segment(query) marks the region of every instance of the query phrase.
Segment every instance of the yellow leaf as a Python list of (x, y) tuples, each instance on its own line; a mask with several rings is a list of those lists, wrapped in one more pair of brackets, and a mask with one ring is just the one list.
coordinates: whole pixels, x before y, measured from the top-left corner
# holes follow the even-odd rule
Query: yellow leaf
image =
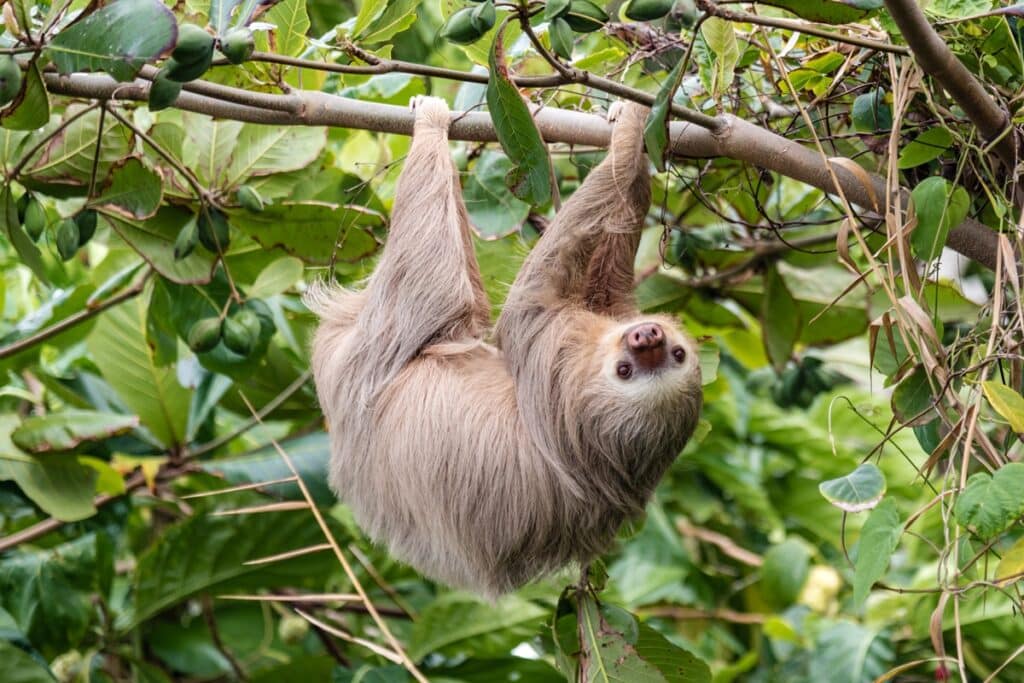
[(1008, 421), (1012, 429), (1018, 433), (1024, 433), (1024, 397), (1012, 389), (996, 381), (987, 381), (982, 383), (984, 394), (996, 412)]
[(1024, 537), (1022, 537), (1004, 554), (997, 567), (995, 575), (997, 584), (1002, 582), (1004, 586), (1024, 578)]

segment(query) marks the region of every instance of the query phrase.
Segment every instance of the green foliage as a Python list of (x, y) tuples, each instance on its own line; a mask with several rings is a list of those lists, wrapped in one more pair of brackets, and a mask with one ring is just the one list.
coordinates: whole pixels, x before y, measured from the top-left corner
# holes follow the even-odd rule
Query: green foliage
[[(354, 594), (356, 578), (403, 649), (430, 680), (465, 683), (498, 681), (859, 681), (903, 677), (1024, 680), (1017, 651), (1024, 636), (1017, 596), (1024, 566), (1019, 267), (1019, 187), (943, 82), (919, 73), (881, 0), (769, 0), (757, 15), (832, 24), (836, 40), (720, 17), (699, 18), (693, 2), (552, 0), (519, 9), (486, 1), (351, 0), (58, 3), (10, 0), (0, 38), (0, 540), (0, 680), (11, 683), (212, 680), (288, 681), (386, 683), (414, 680)], [(658, 172), (636, 266), (639, 307), (681, 320), (698, 340), (706, 406), (696, 435), (661, 483), (643, 517), (621, 529), (617, 547), (590, 568), (588, 588), (563, 571), (492, 603), (438, 586), (397, 562), (368, 539), (327, 485), (329, 443), (309, 376), (308, 348), (316, 322), (300, 298), (320, 278), (358, 289), (385, 243), (397, 172), (409, 147), (407, 137), (303, 124), (325, 112), (358, 112), (367, 127), (394, 129), (410, 96), (429, 93), (492, 118), (500, 144), (489, 143), (475, 112), (462, 123), (477, 141), (452, 141), (485, 289), (496, 311), (535, 237), (602, 156), (590, 145), (544, 144), (534, 108), (599, 114), (617, 95), (639, 92), (654, 102), (645, 131), (646, 153)], [(1024, 88), (1019, 11), (979, 0), (937, 0), (923, 8), (940, 37), (1016, 125), (1024, 120), (1013, 94)], [(732, 137), (741, 127), (726, 114), (744, 119), (743, 130), (782, 136), (893, 203), (878, 212), (735, 158), (763, 141)], [(999, 277), (975, 264), (953, 267), (942, 251), (965, 219), (993, 232), (968, 247), (1006, 239)], [(353, 571), (343, 569), (304, 502), (309, 494)], [(717, 118), (714, 131), (678, 121), (679, 107)], [(296, 614), (296, 606), (345, 636), (336, 638)], [(116, 96), (88, 99), (110, 78), (119, 81)], [(870, 49), (841, 42), (852, 35), (887, 43)]]

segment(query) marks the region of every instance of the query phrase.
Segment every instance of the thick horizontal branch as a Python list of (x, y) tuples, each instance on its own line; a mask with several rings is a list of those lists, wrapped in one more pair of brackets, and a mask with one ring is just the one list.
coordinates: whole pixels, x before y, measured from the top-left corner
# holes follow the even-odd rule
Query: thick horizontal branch
[[(858, 176), (837, 164), (828, 165), (821, 155), (789, 139), (738, 118), (729, 116), (716, 117), (713, 131), (685, 121), (670, 124), (671, 152), (678, 157), (729, 157), (790, 177), (834, 194), (833, 173), (847, 199), (858, 205), (882, 213), (876, 202), (887, 195), (884, 178), (865, 174), (873, 186), (867, 187)], [(298, 90), (282, 95), (261, 94), (205, 82), (188, 83), (173, 105), (181, 109), (217, 117), (262, 124), (328, 126), (412, 135), (414, 114), (404, 107), (359, 101), (319, 92)], [(596, 115), (544, 107), (535, 114), (537, 124), (546, 142), (602, 147), (609, 144), (611, 129), (606, 120)], [(46, 86), (52, 93), (82, 98), (143, 101), (147, 98), (149, 81), (140, 79), (123, 84), (101, 74), (75, 74), (63, 77), (46, 73)], [(997, 233), (980, 223), (969, 218), (951, 231), (947, 246), (994, 270), (996, 260)], [(498, 140), (488, 113), (454, 113), (449, 137), (459, 140), (490, 142)], [(258, 97), (261, 107), (251, 104)]]

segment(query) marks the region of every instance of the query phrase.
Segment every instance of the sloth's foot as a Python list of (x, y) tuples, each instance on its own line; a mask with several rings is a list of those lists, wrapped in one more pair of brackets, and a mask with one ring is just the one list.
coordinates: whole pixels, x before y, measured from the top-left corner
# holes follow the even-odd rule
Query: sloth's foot
[(424, 124), (430, 127), (447, 130), (450, 124), (450, 114), (447, 102), (441, 98), (422, 95), (416, 95), (410, 99), (409, 108), (415, 112), (417, 126)]
[(627, 100), (617, 100), (610, 105), (606, 116), (607, 121), (612, 124), (629, 119), (637, 119), (645, 122), (650, 110), (646, 106)]

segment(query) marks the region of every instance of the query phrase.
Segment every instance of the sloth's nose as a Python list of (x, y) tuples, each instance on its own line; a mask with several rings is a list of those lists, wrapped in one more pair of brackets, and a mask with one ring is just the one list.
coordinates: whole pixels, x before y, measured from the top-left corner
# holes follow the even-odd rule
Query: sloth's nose
[(626, 333), (626, 339), (628, 347), (633, 351), (638, 352), (652, 351), (665, 345), (665, 337), (664, 332), (660, 325), (653, 323), (642, 323), (629, 328)]

